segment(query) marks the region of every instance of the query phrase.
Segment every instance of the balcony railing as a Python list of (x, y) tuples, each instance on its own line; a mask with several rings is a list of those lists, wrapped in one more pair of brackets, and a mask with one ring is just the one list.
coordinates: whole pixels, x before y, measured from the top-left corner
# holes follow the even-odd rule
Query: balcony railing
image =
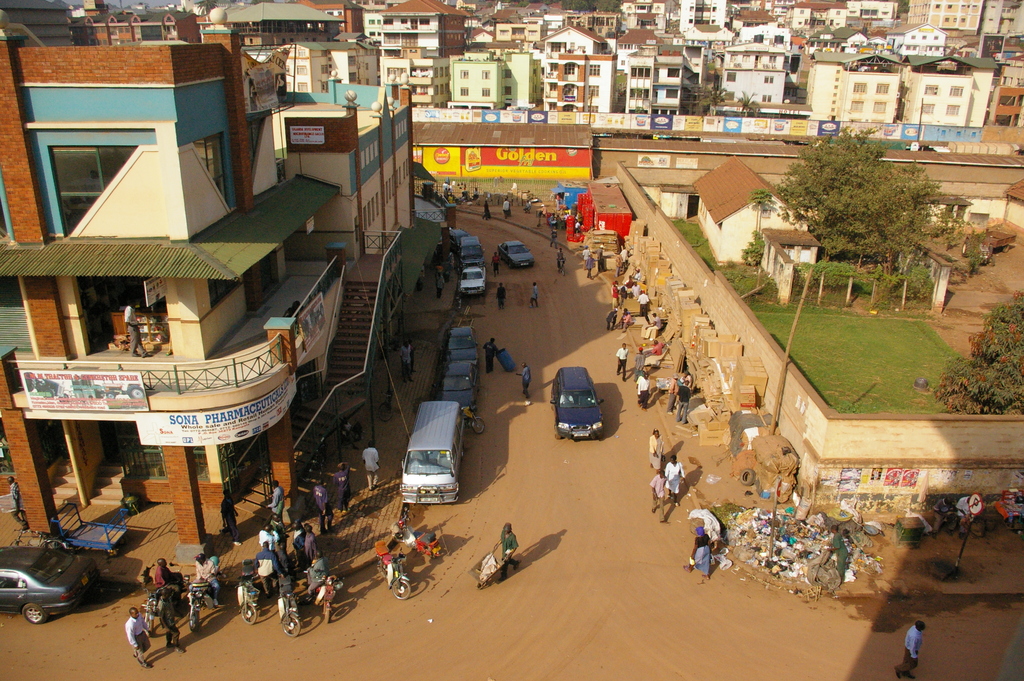
[(363, 233), (363, 250), (367, 253), (382, 253), (388, 250), (391, 244), (398, 238), (399, 231), (375, 231), (367, 231)]

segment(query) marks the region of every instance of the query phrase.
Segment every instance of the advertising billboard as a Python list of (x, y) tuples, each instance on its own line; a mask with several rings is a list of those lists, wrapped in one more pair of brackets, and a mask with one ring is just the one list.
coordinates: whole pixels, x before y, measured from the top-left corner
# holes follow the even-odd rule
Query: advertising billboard
[(486, 146), (480, 147), (424, 146), (418, 154), (414, 149), (414, 158), (422, 157), (422, 166), (435, 176), (526, 178), (563, 179), (591, 179), (591, 150), (586, 148), (535, 147), (518, 146), (504, 147)]
[(141, 374), (136, 372), (97, 372), (21, 370), (22, 383), (27, 395), (30, 409), (54, 411), (148, 411), (149, 407)]

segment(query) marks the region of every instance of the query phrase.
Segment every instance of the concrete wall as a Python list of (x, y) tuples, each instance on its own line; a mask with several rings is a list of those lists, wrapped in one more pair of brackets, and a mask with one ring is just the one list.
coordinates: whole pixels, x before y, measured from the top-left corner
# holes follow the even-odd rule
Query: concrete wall
[[(1024, 416), (900, 415), (883, 414), (861, 415), (839, 414), (828, 406), (798, 369), (790, 364), (780, 419), (780, 433), (791, 441), (801, 457), (800, 485), (804, 493), (816, 494), (821, 487), (823, 502), (834, 498), (838, 488), (820, 484), (822, 472), (857, 466), (913, 468), (922, 471), (991, 471), (969, 477), (976, 491), (992, 495), (1015, 482), (1019, 474), (1024, 476), (1024, 453), (1019, 445), (1024, 439)], [(671, 261), (674, 273), (698, 294), (698, 301), (721, 333), (736, 334), (745, 345), (744, 354), (760, 357), (769, 377), (763, 408), (770, 413), (777, 403), (783, 351), (720, 273), (712, 273), (657, 206), (653, 204), (624, 166), (619, 165), (616, 172), (621, 188), (638, 221), (646, 222), (648, 235), (660, 240), (663, 254)], [(896, 508), (921, 494), (918, 485), (890, 492), (881, 508)], [(928, 493), (956, 492), (955, 481), (965, 482), (961, 473), (948, 482), (943, 472)]]

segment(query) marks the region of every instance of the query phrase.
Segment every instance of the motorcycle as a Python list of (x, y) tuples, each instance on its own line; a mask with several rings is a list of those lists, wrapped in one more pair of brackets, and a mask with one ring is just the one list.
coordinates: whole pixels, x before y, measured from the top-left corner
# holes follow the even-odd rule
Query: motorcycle
[(188, 623), (190, 631), (194, 632), (198, 632), (201, 624), (200, 619), (200, 613), (203, 608), (213, 609), (214, 605), (211, 584), (206, 581), (195, 581), (187, 584), (189, 608), (189, 614)]
[(403, 504), (402, 511), (398, 522), (394, 523), (391, 528), (395, 539), (410, 548), (431, 559), (441, 556), (443, 552), (440, 538), (435, 532), (415, 531), (409, 527), (409, 512), (407, 504)]
[(467, 406), (462, 408), (462, 412), (465, 423), (471, 426), (474, 431), (478, 434), (483, 434), (485, 427), (485, 423), (483, 419), (475, 414), (475, 412), (472, 408)]
[(294, 594), (293, 586), (291, 578), (287, 576), (282, 576), (280, 580), (279, 591), (278, 608), (284, 633), (288, 636), (293, 638), (298, 636), (301, 630), (301, 621), (299, 617), (297, 600)]
[(147, 627), (150, 634), (155, 634), (156, 623), (158, 620), (160, 602), (164, 589), (163, 587), (149, 590), (146, 602), (141, 607)]
[(315, 591), (314, 604), (323, 606), (323, 615), (325, 624), (330, 622), (332, 613), (333, 600), (337, 589), (343, 585), (340, 579), (334, 576), (328, 576), (325, 582), (317, 587)]
[(244, 622), (251, 625), (257, 621), (259, 609), (258, 605), (259, 589), (255, 583), (256, 576), (254, 562), (250, 559), (244, 559), (242, 567), (242, 572), (237, 589), (237, 595), (241, 616)]
[(405, 555), (401, 553), (393, 556), (388, 549), (386, 541), (380, 540), (375, 544), (378, 572), (385, 580), (395, 597), (401, 600), (407, 599), (412, 594), (411, 582), (405, 572), (404, 567)]

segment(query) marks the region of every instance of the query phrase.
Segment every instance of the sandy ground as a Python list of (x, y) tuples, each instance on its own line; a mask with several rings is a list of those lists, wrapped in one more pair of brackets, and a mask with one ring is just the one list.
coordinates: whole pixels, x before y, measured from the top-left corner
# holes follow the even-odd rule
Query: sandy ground
[[(200, 635), (183, 634), (187, 655), (167, 654), (159, 638), (151, 672), (137, 669), (122, 630), (127, 606), (143, 601), (141, 593), (100, 592), (77, 613), (34, 627), (19, 617), (0, 617), (0, 654), (6, 679), (48, 679), (72, 669), (83, 679), (137, 674), (170, 679), (229, 676), (243, 671), (250, 680), (310, 675), (314, 678), (370, 678), (401, 673), (421, 680), (648, 679), (843, 679), (856, 680), (891, 679), (907, 627), (920, 616), (928, 621), (918, 679), (994, 679), (1023, 609), (1019, 597), (915, 595), (902, 599), (823, 600), (808, 604), (788, 593), (769, 590), (735, 572), (715, 574), (707, 585), (681, 569), (693, 545), (685, 513), (697, 494), (719, 496), (726, 480), (714, 486), (698, 482), (693, 496), (662, 525), (650, 514), (646, 439), (653, 427), (663, 427), (662, 415), (638, 410), (631, 385), (615, 379), (613, 354), (621, 334), (603, 330), (608, 297), (605, 281), (588, 282), (575, 256), (565, 277), (558, 276), (547, 240), (502, 222), (483, 224), (461, 212), (459, 225), (480, 236), (489, 255), (499, 241), (515, 237), (530, 245), (538, 259), (535, 269), (500, 274), (509, 291), (508, 308), (498, 312), (491, 283), (485, 300), (471, 305), (470, 315), (481, 339), (491, 337), (533, 368), (532, 405), (524, 405), (517, 376), (499, 371), (485, 376), (479, 410), (488, 423), (484, 435), (468, 434), (459, 504), (425, 509), (419, 527), (442, 528), (450, 554), (431, 564), (414, 555), (409, 562), (416, 593), (409, 601), (396, 601), (371, 569), (347, 578), (339, 611), (329, 625), (311, 608), (304, 613), (304, 633), (295, 640), (285, 638), (268, 603), (255, 627), (243, 623), (232, 606), (207, 615)], [(608, 436), (601, 442), (555, 441), (549, 387), (558, 366), (586, 365), (602, 398)], [(478, 591), (466, 571), (495, 544), (504, 521), (515, 525), (523, 565), (506, 582)], [(695, 461), (711, 471), (713, 463), (690, 439), (669, 439), (691, 473)], [(533, 280), (540, 286), (540, 309), (526, 307)]]

